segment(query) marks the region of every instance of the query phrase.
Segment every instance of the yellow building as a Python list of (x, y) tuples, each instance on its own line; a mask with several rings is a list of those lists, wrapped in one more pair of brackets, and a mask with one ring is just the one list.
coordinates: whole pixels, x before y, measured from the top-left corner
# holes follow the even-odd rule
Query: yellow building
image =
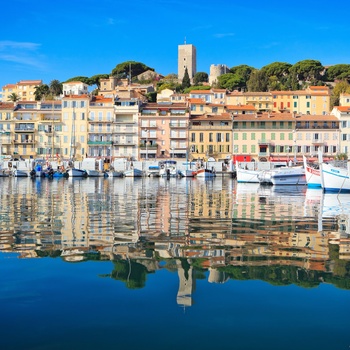
[(89, 157), (102, 157), (100, 156), (112, 157), (112, 152), (114, 117), (114, 99), (102, 96), (93, 96), (89, 104), (88, 131), (88, 148), (86, 152)]
[(88, 120), (90, 96), (85, 94), (81, 95), (74, 95), (64, 96), (62, 99), (62, 121), (63, 127), (62, 156), (64, 159), (79, 160), (86, 156), (88, 148)]
[(271, 92), (273, 99), (273, 112), (287, 112), (300, 114), (323, 115), (329, 114), (330, 110), (330, 91), (328, 87), (324, 86), (311, 86), (306, 89), (298, 91), (273, 91)]
[(12, 150), (12, 142), (11, 133), (13, 129), (13, 116), (14, 104), (6, 102), (0, 102), (0, 159), (4, 155), (10, 155)]
[(21, 102), (22, 101), (35, 101), (35, 95), (34, 95), (36, 87), (42, 85), (42, 80), (22, 80), (14, 84), (8, 84), (2, 87), (2, 96), (3, 102), (9, 101), (8, 100), (10, 95), (13, 93), (17, 94)]
[(271, 111), (273, 106), (272, 94), (269, 92), (245, 92), (243, 93), (244, 99), (244, 104), (247, 105), (251, 105), (256, 109), (259, 111)]
[(189, 123), (189, 136), (190, 158), (193, 159), (198, 159), (198, 158), (206, 160), (209, 158), (213, 158), (217, 161), (224, 161), (231, 158), (232, 152), (232, 118), (230, 113), (223, 113), (221, 114), (207, 114), (195, 116), (191, 116)]
[(302, 154), (316, 157), (318, 149), (321, 148), (325, 158), (335, 156), (339, 150), (339, 121), (336, 117), (329, 115), (295, 115), (291, 113), (260, 113), (255, 115), (247, 114), (234, 116), (234, 153), (237, 155), (251, 157), (258, 161), (283, 161), (296, 159), (298, 161), (302, 161)]

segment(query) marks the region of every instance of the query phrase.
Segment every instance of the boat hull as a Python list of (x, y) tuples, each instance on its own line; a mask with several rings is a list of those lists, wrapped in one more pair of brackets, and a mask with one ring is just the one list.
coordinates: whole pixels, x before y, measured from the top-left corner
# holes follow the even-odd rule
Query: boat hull
[(275, 170), (268, 171), (264, 171), (259, 175), (259, 179), (261, 184), (284, 185), (305, 185), (307, 184), (306, 180), (305, 171), (303, 168), (299, 167), (295, 168), (291, 167), (287, 167), (285, 168), (279, 168)]
[(344, 168), (338, 167), (325, 163), (321, 163), (321, 173), (324, 191), (327, 192), (346, 193), (350, 193), (350, 187), (349, 168)]
[(67, 173), (69, 177), (87, 177), (87, 174), (85, 170), (73, 168), (68, 170), (67, 169)]
[(199, 178), (212, 178), (216, 177), (216, 175), (215, 171), (207, 169), (199, 169), (197, 172), (196, 177)]
[(124, 176), (127, 177), (143, 177), (143, 175), (144, 175), (142, 170), (136, 169), (130, 169), (125, 171), (124, 172)]

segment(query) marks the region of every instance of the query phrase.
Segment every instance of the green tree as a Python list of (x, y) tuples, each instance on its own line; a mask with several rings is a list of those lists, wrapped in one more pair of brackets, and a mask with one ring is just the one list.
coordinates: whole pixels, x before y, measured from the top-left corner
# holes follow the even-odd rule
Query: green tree
[(268, 91), (268, 80), (265, 74), (260, 70), (256, 70), (251, 73), (248, 83), (247, 81), (247, 85), (248, 89), (251, 92), (264, 92)]
[(218, 82), (219, 88), (228, 89), (226, 90), (232, 91), (246, 86), (245, 82), (243, 77), (237, 74), (229, 73), (222, 75), (218, 77)]
[(99, 87), (100, 89), (100, 79), (107, 79), (109, 78), (109, 74), (98, 74), (96, 75), (95, 75), (89, 78), (90, 84), (88, 85), (96, 85), (98, 89)]
[(349, 81), (350, 75), (350, 64), (338, 64), (331, 66), (327, 69), (326, 74), (326, 80), (329, 81), (339, 80), (343, 80), (345, 79)]
[(92, 85), (89, 77), (81, 76), (75, 76), (77, 77), (73, 77), (65, 81), (65, 83), (68, 83), (73, 81), (76, 82), (80, 82), (84, 83), (88, 85)]
[(115, 76), (118, 78), (124, 78), (129, 77), (131, 71), (131, 77), (136, 76), (148, 70), (150, 70), (154, 71), (154, 69), (149, 67), (146, 65), (142, 63), (133, 61), (127, 61), (117, 65), (112, 71), (110, 75)]
[(11, 93), (8, 97), (8, 101), (10, 101), (14, 103), (18, 102), (20, 100), (20, 96), (19, 95), (15, 93)]
[(247, 83), (249, 79), (251, 74), (255, 69), (256, 68), (246, 65), (237, 65), (239, 66), (235, 66), (230, 69), (230, 73), (235, 74), (236, 76), (241, 78), (243, 82), (242, 88), (246, 89), (247, 87)]
[(261, 68), (261, 71), (265, 73), (268, 78), (272, 76), (274, 76), (278, 78), (276, 79), (281, 79), (289, 74), (289, 71), (292, 66), (291, 64), (282, 62), (276, 62), (269, 64)]
[(331, 97), (330, 100), (331, 107), (338, 106), (339, 104), (339, 102), (340, 94), (345, 93), (350, 93), (350, 84), (346, 81), (345, 80), (336, 84), (332, 91)]
[(188, 71), (187, 66), (185, 69), (184, 77), (183, 77), (181, 86), (183, 90), (190, 87), (191, 86), (191, 82)]
[(37, 101), (39, 101), (49, 96), (50, 94), (50, 89), (48, 85), (47, 84), (43, 84), (38, 86), (37, 87), (36, 85), (34, 94), (36, 102)]
[(193, 80), (193, 84), (196, 85), (200, 85), (200, 83), (207, 82), (208, 82), (208, 74), (204, 72), (197, 72), (194, 76)]
[(296, 76), (296, 77), (299, 81), (308, 82), (314, 85), (316, 85), (319, 80), (323, 80), (321, 74), (324, 70), (325, 69), (320, 62), (321, 61), (313, 60), (304, 60), (298, 62), (292, 66), (289, 70), (291, 74)]
[(50, 93), (54, 96), (60, 96), (58, 95), (62, 94), (63, 90), (62, 84), (57, 80), (55, 79), (50, 82), (49, 87)]
[(191, 86), (183, 90), (183, 93), (187, 94), (188, 93), (189, 93), (194, 90), (210, 90), (211, 88), (210, 86), (204, 85), (206, 86), (202, 85), (199, 85), (195, 86)]

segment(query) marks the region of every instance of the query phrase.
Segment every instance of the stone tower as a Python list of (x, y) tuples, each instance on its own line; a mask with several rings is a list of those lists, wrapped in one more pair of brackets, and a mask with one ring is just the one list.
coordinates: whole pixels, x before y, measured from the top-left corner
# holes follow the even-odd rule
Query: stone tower
[(217, 64), (219, 65), (212, 64), (210, 67), (209, 84), (212, 85), (216, 83), (219, 76), (230, 72), (230, 70), (227, 66), (222, 64)]
[(186, 40), (185, 43), (181, 45), (178, 45), (178, 79), (181, 83), (185, 73), (185, 69), (187, 68), (190, 79), (193, 81), (193, 78), (197, 71), (196, 68), (196, 47), (191, 44), (186, 44)]

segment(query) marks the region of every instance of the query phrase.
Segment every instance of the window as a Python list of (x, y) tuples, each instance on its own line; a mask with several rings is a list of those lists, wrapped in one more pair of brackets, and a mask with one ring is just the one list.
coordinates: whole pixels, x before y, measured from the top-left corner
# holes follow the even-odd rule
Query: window
[(242, 136), (242, 140), (247, 140), (247, 133), (243, 133)]
[(280, 140), (284, 140), (285, 139), (284, 135), (285, 137), (284, 133), (281, 133), (280, 136)]
[(216, 142), (221, 142), (222, 140), (221, 133), (217, 133), (216, 136)]
[(255, 133), (251, 133), (251, 140), (255, 140)]
[(230, 133), (226, 133), (226, 142), (230, 142)]
[(199, 135), (199, 140), (200, 142), (204, 142), (204, 135), (205, 134), (201, 133)]
[(209, 142), (213, 142), (213, 133), (209, 133)]
[(275, 140), (276, 138), (276, 134), (275, 133), (271, 133), (271, 140)]
[(196, 137), (195, 139), (195, 133), (191, 133), (191, 142), (195, 142)]

